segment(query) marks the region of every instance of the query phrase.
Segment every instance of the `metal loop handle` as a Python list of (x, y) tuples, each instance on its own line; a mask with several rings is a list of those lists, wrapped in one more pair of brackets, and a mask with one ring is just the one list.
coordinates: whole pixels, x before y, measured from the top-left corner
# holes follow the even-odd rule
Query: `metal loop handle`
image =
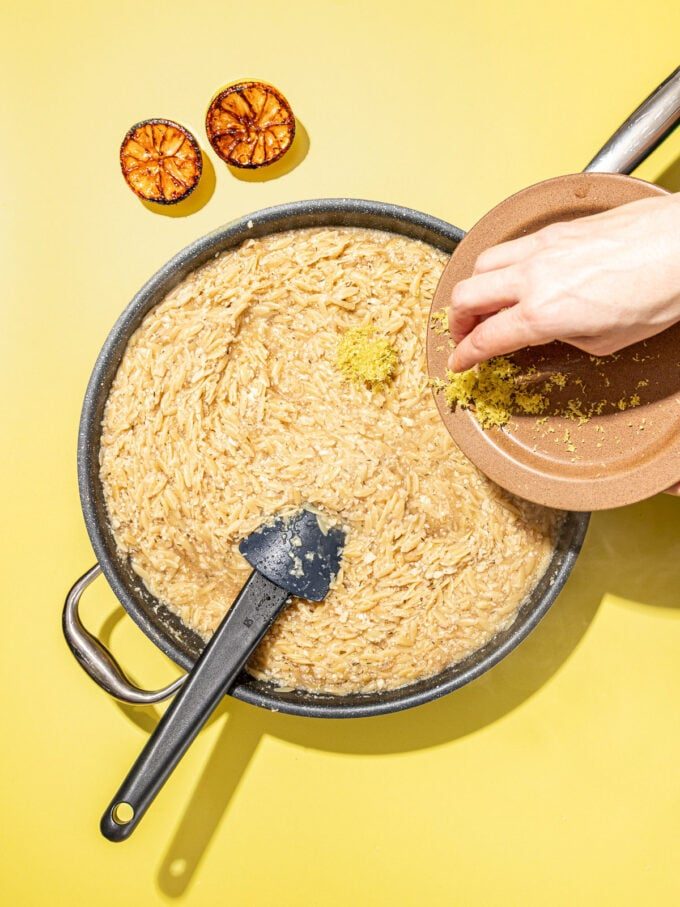
[(163, 701), (177, 692), (186, 679), (186, 675), (180, 677), (162, 689), (155, 691), (148, 691), (140, 689), (129, 680), (108, 649), (85, 628), (80, 619), (78, 607), (80, 599), (84, 591), (101, 572), (101, 565), (97, 564), (89, 570), (73, 585), (66, 598), (62, 619), (63, 632), (70, 649), (81, 666), (92, 680), (100, 687), (117, 699), (123, 702), (136, 705), (146, 705)]
[(619, 128), (587, 166), (584, 171), (630, 174), (670, 133), (680, 123), (680, 66), (648, 96)]

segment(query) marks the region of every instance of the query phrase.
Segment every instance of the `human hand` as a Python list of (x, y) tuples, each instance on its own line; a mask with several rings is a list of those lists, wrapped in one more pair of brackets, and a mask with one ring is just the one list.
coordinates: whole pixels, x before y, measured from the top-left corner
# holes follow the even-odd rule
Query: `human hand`
[(491, 357), (559, 339), (594, 355), (606, 355), (656, 334), (680, 320), (680, 194), (637, 201), (594, 215), (563, 223), (556, 223), (527, 236), (486, 249), (476, 261), (473, 276), (455, 285), (449, 315), (450, 334), (457, 345), (448, 363), (454, 371), (463, 371)]

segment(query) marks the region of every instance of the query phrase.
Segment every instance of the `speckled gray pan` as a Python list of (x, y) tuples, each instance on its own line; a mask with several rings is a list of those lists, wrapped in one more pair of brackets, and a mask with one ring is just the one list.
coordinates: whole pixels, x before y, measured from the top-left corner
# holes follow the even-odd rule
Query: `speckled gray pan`
[[(188, 273), (222, 251), (236, 246), (245, 239), (296, 228), (331, 226), (352, 226), (387, 230), (429, 243), (450, 254), (464, 235), (460, 229), (425, 214), (393, 205), (354, 199), (320, 199), (280, 205), (241, 218), (208, 235), (179, 252), (144, 285), (118, 319), (99, 354), (85, 395), (78, 441), (78, 477), (82, 506), (87, 529), (101, 569), (124, 608), (150, 639), (180, 666), (189, 669), (201, 650), (202, 640), (145, 589), (140, 579), (117, 554), (106, 516), (104, 497), (98, 470), (101, 422), (105, 402), (127, 342), (148, 311), (165, 297)], [(396, 690), (378, 693), (336, 696), (311, 694), (303, 691), (284, 692), (244, 674), (230, 695), (265, 708), (306, 716), (341, 718), (369, 716), (401, 710), (433, 700), (473, 680), (498, 662), (524, 639), (550, 607), (568, 577), (581, 546), (589, 518), (586, 513), (570, 513), (565, 520), (552, 560), (540, 582), (522, 605), (513, 624), (470, 657), (439, 674)], [(79, 659), (88, 671), (87, 657), (80, 655)]]

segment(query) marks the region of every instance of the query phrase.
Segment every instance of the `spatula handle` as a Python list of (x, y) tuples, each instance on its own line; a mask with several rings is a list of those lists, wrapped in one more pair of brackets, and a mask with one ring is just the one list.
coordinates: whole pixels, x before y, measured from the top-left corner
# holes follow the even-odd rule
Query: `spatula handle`
[(254, 571), (188, 676), (181, 690), (167, 710), (103, 816), (100, 825), (102, 834), (111, 841), (120, 841), (129, 837), (167, 779), (224, 695), (233, 684), (246, 662), (286, 603), (289, 593)]
[(588, 165), (584, 171), (630, 174), (660, 143), (680, 123), (680, 67), (678, 67), (624, 122)]

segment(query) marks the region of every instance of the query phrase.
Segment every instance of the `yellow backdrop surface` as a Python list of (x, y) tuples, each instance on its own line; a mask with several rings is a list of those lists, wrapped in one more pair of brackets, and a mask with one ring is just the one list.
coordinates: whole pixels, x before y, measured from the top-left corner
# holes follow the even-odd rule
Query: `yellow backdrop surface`
[[(158, 709), (124, 709), (95, 688), (72, 659), (60, 634), (60, 608), (69, 584), (94, 561), (76, 496), (75, 439), (82, 396), (93, 361), (113, 321), (146, 278), (183, 245), (235, 217), (272, 203), (322, 196), (368, 197), (413, 206), (467, 228), (495, 202), (528, 183), (581, 168), (636, 103), (677, 64), (680, 6), (670, 0), (631, 2), (317, 2), (126, 0), (115, 2), (4, 2), (0, 9), (0, 297), (2, 585), (0, 899), (11, 905), (377, 905), (552, 905), (668, 905), (680, 903), (680, 501), (663, 498), (595, 517), (575, 572), (553, 610), (525, 644), (486, 676), (449, 698), (405, 714), (347, 723), (294, 719), (226, 700), (129, 842), (113, 846), (98, 836), (99, 815), (159, 716)], [(118, 145), (129, 124), (149, 116), (173, 117), (192, 127), (204, 145), (203, 110), (215, 87), (245, 75), (270, 80), (288, 95), (306, 132), (289, 164), (262, 180), (235, 176), (211, 155), (215, 169), (188, 210), (153, 213), (131, 196), (118, 171)], [(140, 684), (166, 683), (177, 671), (130, 622), (101, 578), (86, 596), (82, 612)], [(676, 135), (641, 168), (640, 175), (680, 190), (680, 136)]]

